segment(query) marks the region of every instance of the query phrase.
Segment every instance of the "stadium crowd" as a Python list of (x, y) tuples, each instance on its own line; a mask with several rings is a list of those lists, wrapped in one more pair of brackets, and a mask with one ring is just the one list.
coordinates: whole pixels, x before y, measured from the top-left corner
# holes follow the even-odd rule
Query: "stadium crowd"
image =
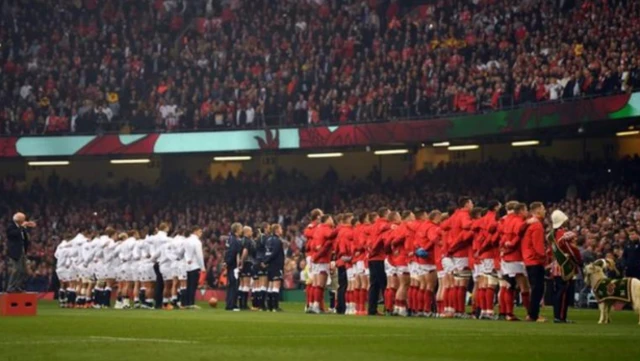
[(1, 87), (0, 134), (29, 134), (108, 131), (181, 130), (327, 122), (369, 121), (480, 112), (531, 103), (627, 92), (640, 86), (640, 59), (638, 55), (640, 4), (627, 0), (438, 0), (414, 8), (403, 1), (348, 0), (278, 1), (256, 0), (131, 0), (37, 1), (6, 0), (2, 4), (0, 26)]
[(545, 200), (548, 209), (562, 209), (570, 218), (570, 229), (579, 233), (578, 244), (585, 261), (607, 256), (618, 262), (621, 270), (626, 268), (623, 249), (633, 231), (640, 232), (640, 206), (639, 191), (640, 158), (603, 162), (573, 162), (548, 160), (534, 155), (519, 155), (508, 161), (490, 161), (472, 164), (443, 164), (396, 181), (381, 179), (379, 171), (374, 169), (365, 180), (342, 180), (331, 170), (320, 180), (313, 182), (297, 171), (260, 174), (243, 174), (210, 180), (202, 172), (193, 177), (178, 173), (164, 179), (157, 187), (147, 187), (129, 180), (113, 186), (88, 185), (61, 180), (55, 174), (44, 181), (35, 181), (28, 186), (24, 181), (8, 176), (2, 181), (0, 211), (3, 220), (0, 227), (0, 287), (6, 280), (4, 229), (16, 209), (25, 210), (39, 225), (31, 231), (32, 245), (28, 253), (30, 277), (29, 289), (43, 291), (51, 287), (55, 246), (78, 227), (91, 226), (98, 230), (110, 225), (118, 229), (151, 229), (164, 220), (169, 221), (175, 229), (188, 229), (195, 225), (201, 226), (204, 232), (202, 237), (209, 288), (222, 287), (226, 284), (223, 262), (224, 244), (232, 223), (238, 221), (257, 229), (262, 222), (283, 224), (285, 244), (284, 288), (299, 288), (305, 258), (303, 229), (308, 222), (308, 210), (318, 206), (336, 213), (348, 210), (358, 212), (384, 205), (394, 209), (449, 209), (462, 189), (470, 195), (476, 204), (485, 204), (490, 199)]

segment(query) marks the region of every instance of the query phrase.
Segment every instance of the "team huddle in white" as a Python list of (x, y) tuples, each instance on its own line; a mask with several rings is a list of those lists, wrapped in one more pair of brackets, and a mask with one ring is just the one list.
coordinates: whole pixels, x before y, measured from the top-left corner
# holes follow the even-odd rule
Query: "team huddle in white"
[[(64, 240), (56, 247), (55, 256), (57, 261), (56, 272), (60, 281), (59, 299), (61, 307), (94, 308), (109, 308), (112, 290), (117, 287), (116, 309), (139, 308), (160, 308), (154, 301), (154, 294), (157, 286), (162, 294), (162, 307), (166, 309), (181, 308), (195, 308), (195, 293), (199, 282), (203, 283), (205, 266), (201, 240), (202, 230), (196, 227), (190, 232), (178, 232), (172, 236), (168, 236), (169, 226), (165, 223), (161, 223), (154, 234), (141, 237), (139, 232), (135, 230), (119, 233), (109, 226), (99, 235), (92, 231), (86, 231), (79, 233), (70, 239)], [(134, 301), (132, 306), (130, 299), (132, 293)], [(160, 276), (163, 282), (157, 285)]]

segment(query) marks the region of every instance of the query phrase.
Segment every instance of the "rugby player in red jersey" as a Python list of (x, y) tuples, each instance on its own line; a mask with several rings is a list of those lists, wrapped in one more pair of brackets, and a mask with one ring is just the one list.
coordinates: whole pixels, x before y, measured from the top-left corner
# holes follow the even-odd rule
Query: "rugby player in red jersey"
[(471, 225), (472, 241), (469, 251), (469, 264), (472, 269), (472, 274), (474, 286), (472, 292), (472, 316), (475, 318), (479, 318), (480, 312), (478, 278), (480, 274), (480, 261), (476, 254), (480, 248), (485, 236), (481, 226), (482, 222), (482, 217), (484, 214), (484, 208), (476, 207), (470, 211), (472, 221)]
[(415, 220), (414, 214), (410, 211), (403, 211), (402, 220), (398, 225), (397, 219), (390, 220), (398, 226), (389, 235), (391, 250), (390, 263), (395, 267), (395, 275), (398, 282), (398, 287), (395, 295), (394, 310), (394, 314), (404, 317), (408, 316), (407, 307), (407, 296), (410, 283), (409, 262), (409, 256), (406, 243), (412, 243), (413, 232), (410, 228)]
[[(335, 244), (336, 266), (339, 268), (344, 267), (346, 272), (346, 289), (343, 290), (343, 284), (339, 284), (339, 297), (338, 304), (341, 306), (337, 313), (352, 314), (355, 312), (353, 305), (353, 301), (352, 297), (355, 279), (352, 265), (353, 255), (352, 251), (353, 247), (353, 214), (349, 213), (344, 213), (340, 219), (340, 224), (337, 228), (338, 232)], [(339, 278), (339, 282), (344, 282), (344, 279)], [(345, 309), (342, 308), (344, 304)]]
[(369, 215), (366, 211), (358, 216), (358, 223), (354, 229), (354, 266), (356, 278), (354, 294), (356, 306), (356, 314), (361, 315), (367, 314), (365, 306), (368, 289), (368, 270), (365, 266), (366, 258), (366, 245), (370, 230)]
[(392, 238), (396, 229), (401, 223), (401, 217), (398, 211), (393, 211), (388, 214), (387, 219), (389, 228), (381, 234), (384, 246), (385, 260), (385, 264), (386, 286), (384, 294), (384, 300), (385, 310), (388, 315), (394, 314), (395, 306), (395, 298), (399, 285), (398, 272), (396, 267), (393, 262), (391, 244)]
[(493, 306), (495, 294), (495, 289), (498, 284), (497, 271), (500, 267), (495, 260), (497, 253), (499, 256), (498, 247), (498, 225), (497, 216), (501, 206), (500, 202), (493, 200), (488, 202), (488, 208), (487, 213), (482, 217), (481, 226), (484, 237), (481, 245), (477, 252), (476, 258), (480, 260), (480, 273), (478, 279), (479, 292), (478, 297), (479, 304), (481, 311), (479, 319), (493, 319)]
[(410, 283), (407, 298), (407, 302), (408, 308), (411, 314), (422, 312), (422, 304), (420, 304), (421, 295), (420, 286), (420, 278), (421, 274), (418, 268), (417, 258), (415, 254), (416, 248), (416, 233), (418, 229), (426, 220), (426, 211), (418, 209), (414, 211), (415, 220), (408, 222), (407, 227), (408, 228), (410, 237), (405, 242), (405, 247), (408, 259), (410, 279)]
[(524, 306), (528, 309), (529, 303), (529, 286), (527, 278), (521, 250), (521, 240), (527, 225), (525, 221), (528, 215), (526, 203), (519, 203), (515, 206), (513, 216), (508, 223), (505, 224), (504, 231), (505, 235), (502, 239), (501, 243), (502, 255), (502, 261), (501, 268), (503, 277), (509, 284), (509, 288), (505, 298), (505, 306), (506, 320), (511, 321), (516, 321), (520, 320), (513, 314), (516, 284), (520, 290)]
[(320, 222), (314, 234), (314, 240), (316, 240), (315, 247), (316, 252), (312, 259), (317, 274), (316, 277), (315, 288), (310, 309), (314, 313), (319, 313), (322, 311), (321, 304), (324, 298), (324, 291), (327, 284), (327, 280), (330, 269), (330, 264), (332, 256), (333, 244), (338, 232), (334, 228), (334, 222), (332, 216), (325, 214), (320, 217)]
[(467, 197), (461, 197), (458, 202), (459, 207), (452, 218), (451, 225), (448, 254), (452, 259), (454, 266), (455, 292), (455, 296), (453, 296), (453, 306), (456, 317), (462, 317), (465, 312), (465, 303), (467, 287), (471, 276), (471, 271), (469, 263), (469, 256), (473, 235), (471, 228), (472, 221), (470, 212), (473, 208), (473, 203), (471, 199)]
[(323, 214), (322, 210), (317, 208), (311, 211), (310, 216), (311, 221), (304, 231), (304, 235), (307, 241), (305, 246), (306, 250), (306, 259), (308, 270), (308, 275), (312, 278), (312, 282), (307, 284), (305, 289), (306, 297), (306, 302), (305, 311), (309, 310), (315, 290), (315, 272), (312, 259), (315, 254), (315, 246), (316, 240), (314, 236), (316, 230), (319, 223), (320, 218)]
[[(455, 267), (452, 258), (448, 255), (449, 241), (451, 234), (451, 224), (455, 217), (455, 210), (451, 210), (451, 212), (444, 214), (440, 226), (442, 234), (440, 242), (436, 247), (436, 265), (438, 267), (438, 276), (442, 291), (443, 312), (439, 312), (439, 316), (447, 318), (453, 317), (455, 310), (454, 305), (456, 293), (454, 275)], [(440, 252), (438, 257), (437, 251)]]
[(436, 258), (440, 252), (435, 250), (440, 248), (439, 244), (441, 241), (441, 230), (439, 226), (442, 216), (441, 211), (435, 210), (429, 213), (428, 217), (420, 226), (416, 232), (415, 239), (416, 266), (419, 277), (418, 311), (420, 316), (431, 317), (433, 314), (432, 309), (434, 294), (438, 280), (437, 273)]

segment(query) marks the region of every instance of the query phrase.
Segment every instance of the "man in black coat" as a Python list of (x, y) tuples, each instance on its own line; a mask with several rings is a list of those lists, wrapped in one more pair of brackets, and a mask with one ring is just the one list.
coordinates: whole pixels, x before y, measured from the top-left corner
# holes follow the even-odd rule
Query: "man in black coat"
[(25, 214), (19, 212), (13, 215), (13, 222), (8, 226), (6, 231), (7, 235), (7, 241), (9, 278), (7, 288), (7, 292), (11, 293), (24, 292), (24, 284), (27, 276), (26, 259), (26, 255), (29, 244), (28, 234), (25, 228), (31, 228), (36, 226), (35, 222), (27, 221)]
[(640, 236), (635, 229), (629, 230), (629, 236), (628, 241), (624, 244), (623, 259), (624, 269), (626, 277), (640, 278)]

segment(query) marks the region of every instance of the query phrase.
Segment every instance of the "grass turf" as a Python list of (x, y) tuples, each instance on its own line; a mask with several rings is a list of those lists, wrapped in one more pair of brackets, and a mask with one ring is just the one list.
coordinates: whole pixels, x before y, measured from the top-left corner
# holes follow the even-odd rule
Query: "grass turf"
[[(614, 358), (619, 361), (640, 359), (638, 317), (630, 311), (614, 312), (611, 325), (597, 325), (598, 310), (570, 310), (570, 316), (577, 324), (540, 324), (513, 322), (375, 317), (351, 317), (332, 315), (305, 315), (300, 304), (283, 304), (286, 312), (277, 314), (254, 312), (226, 312), (221, 309), (204, 308), (198, 311), (90, 310), (59, 309), (53, 302), (40, 302), (38, 316), (23, 318), (0, 317), (0, 361), (75, 360), (257, 360), (337, 360), (367, 361), (384, 360), (518, 360), (597, 360)], [(544, 314), (549, 315), (552, 310), (546, 309)]]

